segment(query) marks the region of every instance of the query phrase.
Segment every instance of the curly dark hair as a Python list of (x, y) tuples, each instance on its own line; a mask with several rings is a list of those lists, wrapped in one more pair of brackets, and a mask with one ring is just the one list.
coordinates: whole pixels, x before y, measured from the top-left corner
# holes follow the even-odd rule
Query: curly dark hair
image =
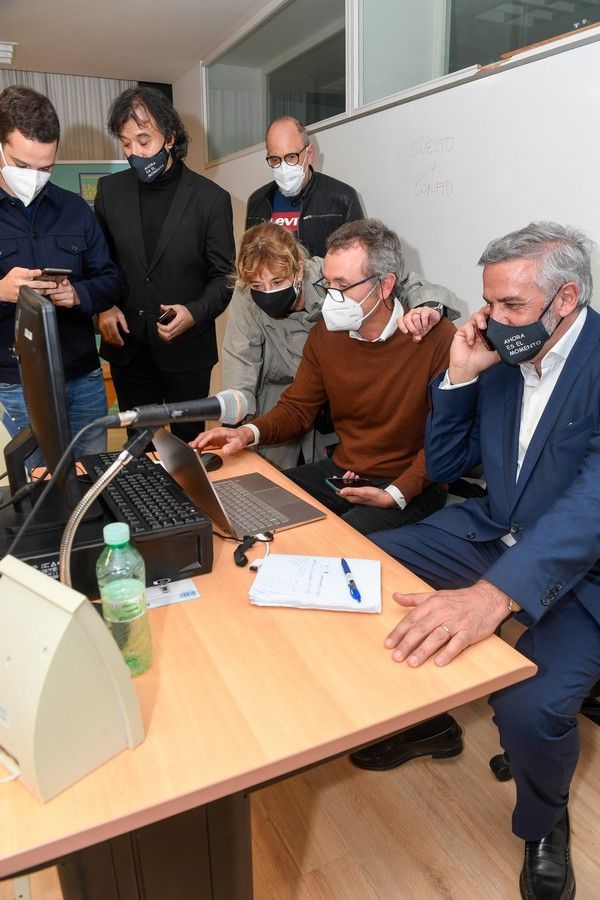
[(0, 94), (0, 142), (5, 143), (11, 132), (18, 130), (25, 138), (42, 143), (58, 142), (60, 135), (60, 124), (56, 111), (48, 98), (42, 94), (28, 87), (20, 85), (11, 85), (3, 90)]
[(113, 103), (109, 111), (107, 126), (110, 133), (118, 139), (125, 124), (129, 119), (133, 119), (137, 125), (142, 126), (152, 117), (166, 141), (174, 134), (175, 141), (171, 151), (174, 159), (184, 159), (187, 154), (189, 136), (178, 113), (165, 95), (156, 89), (145, 86), (139, 86), (127, 89), (119, 95)]

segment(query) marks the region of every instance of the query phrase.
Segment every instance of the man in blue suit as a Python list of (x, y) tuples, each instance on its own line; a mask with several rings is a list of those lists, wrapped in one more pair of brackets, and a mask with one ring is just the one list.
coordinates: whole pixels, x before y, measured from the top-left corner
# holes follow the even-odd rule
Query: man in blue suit
[(521, 896), (530, 900), (565, 900), (574, 896), (575, 882), (569, 851), (568, 795), (579, 752), (577, 714), (583, 700), (600, 676), (600, 316), (588, 306), (591, 296), (590, 243), (580, 232), (542, 221), (492, 242), (482, 255), (485, 308), (455, 333), (448, 372), (431, 383), (432, 410), (428, 422), (425, 447), (429, 478), (449, 483), (483, 462), (489, 496), (442, 509), (419, 524), (372, 536), (375, 542), (437, 589), (431, 593), (393, 596), (410, 611), (385, 640), (394, 660), (416, 667), (432, 656), (437, 665), (446, 665), (470, 645), (488, 636), (512, 613), (529, 628), (518, 641), (518, 649), (538, 665), (538, 674), (489, 698), (518, 789), (512, 830), (525, 841), (525, 857), (520, 879)]

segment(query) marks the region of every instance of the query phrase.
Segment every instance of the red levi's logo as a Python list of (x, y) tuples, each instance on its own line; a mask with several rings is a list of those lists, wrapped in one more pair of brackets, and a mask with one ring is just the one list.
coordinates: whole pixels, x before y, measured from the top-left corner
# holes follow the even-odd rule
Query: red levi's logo
[(285, 213), (273, 213), (271, 220), (272, 222), (281, 226), (291, 232), (297, 233), (298, 229), (298, 224), (300, 213), (296, 212), (290, 211)]

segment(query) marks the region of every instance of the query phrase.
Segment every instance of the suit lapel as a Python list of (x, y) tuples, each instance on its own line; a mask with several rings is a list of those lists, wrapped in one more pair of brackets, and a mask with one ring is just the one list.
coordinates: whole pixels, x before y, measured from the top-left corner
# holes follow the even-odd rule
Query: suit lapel
[(183, 214), (192, 197), (192, 173), (184, 167), (174, 196), (160, 232), (149, 268), (149, 272), (155, 267), (166, 249), (174, 233), (178, 228)]
[(505, 391), (503, 441), (503, 453), (504, 463), (503, 468), (505, 480), (505, 495), (507, 512), (512, 506), (512, 500), (515, 489), (516, 467), (518, 451), (519, 425), (523, 391), (523, 381), (520, 370), (516, 368), (510, 368), (505, 377), (507, 382)]
[(575, 382), (592, 352), (597, 348), (600, 332), (598, 316), (591, 310), (587, 309), (587, 318), (582, 331), (568, 357), (528, 447), (517, 482), (514, 503), (516, 503), (536, 464), (560, 413), (574, 388)]
[(124, 181), (124, 189), (122, 193), (122, 197), (125, 206), (128, 212), (131, 236), (142, 265), (145, 271), (147, 268), (147, 259), (141, 219), (141, 212), (139, 190), (139, 183), (137, 177), (132, 170), (129, 178)]

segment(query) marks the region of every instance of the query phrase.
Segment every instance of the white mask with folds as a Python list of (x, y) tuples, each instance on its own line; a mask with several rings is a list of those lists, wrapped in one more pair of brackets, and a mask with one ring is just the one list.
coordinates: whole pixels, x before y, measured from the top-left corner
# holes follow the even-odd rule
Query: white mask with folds
[(7, 164), (1, 144), (0, 145), (0, 151), (4, 164), (0, 169), (3, 178), (6, 184), (18, 199), (22, 201), (25, 206), (29, 205), (46, 185), (50, 178), (50, 173), (28, 168), (24, 168), (10, 165)]

